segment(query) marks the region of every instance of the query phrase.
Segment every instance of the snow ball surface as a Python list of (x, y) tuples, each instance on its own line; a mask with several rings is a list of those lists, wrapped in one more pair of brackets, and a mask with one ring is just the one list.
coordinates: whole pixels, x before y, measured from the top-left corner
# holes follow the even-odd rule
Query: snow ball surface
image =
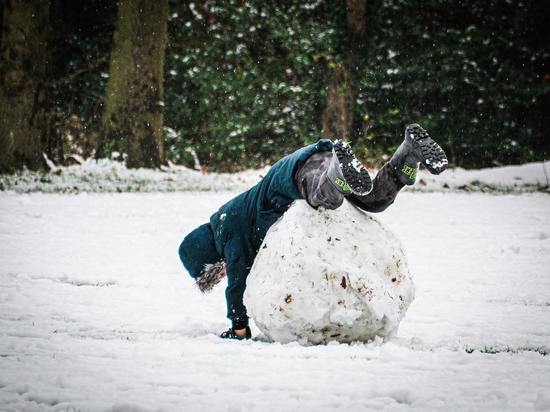
[(331, 341), (348, 342), (373, 340), (376, 336), (387, 337), (395, 334), (399, 325), (414, 297), (415, 288), (401, 243), (391, 231), (377, 219), (346, 202), (336, 210), (315, 210), (301, 199), (293, 205), (278, 222), (271, 227), (258, 254), (247, 280), (247, 287), (244, 297), (249, 313), (260, 330), (271, 340), (284, 343), (296, 341), (302, 344), (319, 344)]

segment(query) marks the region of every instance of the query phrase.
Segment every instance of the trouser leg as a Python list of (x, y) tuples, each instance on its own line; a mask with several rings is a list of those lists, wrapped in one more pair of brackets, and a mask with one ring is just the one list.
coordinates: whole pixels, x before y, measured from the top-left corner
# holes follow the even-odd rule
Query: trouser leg
[(314, 208), (323, 207), (327, 209), (335, 209), (342, 205), (345, 196), (329, 181), (327, 174), (333, 156), (332, 152), (318, 152), (310, 157), (296, 174), (295, 179), (296, 184), (305, 200)]
[(405, 186), (399, 179), (393, 167), (388, 162), (379, 171), (373, 181), (373, 188), (367, 195), (361, 196), (352, 194), (347, 196), (345, 198), (358, 207), (369, 212), (382, 212), (393, 203), (400, 190)]
[[(332, 183), (327, 179), (327, 171), (332, 159), (332, 152), (320, 152), (311, 156), (297, 173), (295, 179), (297, 185), (302, 195), (311, 206), (316, 208), (320, 206), (329, 209), (336, 209), (343, 203), (344, 195), (336, 189)], [(356, 206), (366, 211), (375, 213), (383, 211), (393, 203), (398, 193), (405, 185), (400, 181), (394, 168), (387, 162), (378, 173), (373, 181), (373, 189), (366, 195), (359, 195), (351, 194), (344, 197)]]

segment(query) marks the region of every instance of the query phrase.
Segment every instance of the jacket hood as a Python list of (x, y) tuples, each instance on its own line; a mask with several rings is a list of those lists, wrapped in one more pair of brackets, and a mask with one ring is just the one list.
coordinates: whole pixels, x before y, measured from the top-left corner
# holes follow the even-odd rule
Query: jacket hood
[(215, 245), (213, 233), (209, 223), (200, 226), (187, 235), (182, 242), (179, 248), (179, 256), (185, 268), (193, 278), (197, 278), (205, 266), (217, 263), (223, 259), (218, 254)]

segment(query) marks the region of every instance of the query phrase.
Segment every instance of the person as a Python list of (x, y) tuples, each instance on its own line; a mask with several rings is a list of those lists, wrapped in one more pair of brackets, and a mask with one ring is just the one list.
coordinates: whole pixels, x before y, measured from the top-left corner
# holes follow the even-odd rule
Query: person
[(302, 148), (276, 162), (258, 184), (224, 204), (210, 218), (209, 222), (200, 226), (187, 235), (179, 246), (179, 256), (185, 268), (203, 292), (209, 291), (226, 276), (228, 281), (226, 290), (227, 316), (233, 325), (219, 337), (230, 339), (251, 339), (246, 309), (243, 303), (243, 295), (246, 285), (246, 279), (268, 230), (288, 209), (295, 200), (305, 199), (312, 208), (336, 209), (346, 200), (368, 212), (381, 212), (393, 203), (398, 193), (404, 186), (414, 184), (419, 163), (423, 164), (432, 174), (439, 174), (447, 168), (448, 162), (443, 150), (418, 123), (406, 126), (404, 140), (397, 150), (372, 181), (364, 165), (356, 159), (350, 146), (341, 140), (320, 140), (316, 143)]

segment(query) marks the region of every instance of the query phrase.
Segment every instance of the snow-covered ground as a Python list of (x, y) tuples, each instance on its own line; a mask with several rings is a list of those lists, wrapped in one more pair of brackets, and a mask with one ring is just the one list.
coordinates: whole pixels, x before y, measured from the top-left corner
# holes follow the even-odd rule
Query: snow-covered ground
[(215, 336), (226, 327), (223, 286), (204, 296), (198, 292), (178, 261), (177, 248), (185, 233), (206, 220), (211, 212), (235, 193), (57, 194), (4, 192), (0, 194), (0, 410), (115, 411), (261, 411), (456, 410), (511, 411), (550, 410), (550, 264), (550, 197), (546, 194), (498, 195), (459, 193), (403, 193), (380, 218), (394, 230), (404, 243), (417, 287), (416, 296), (394, 340), (385, 343), (315, 346), (283, 345), (257, 341), (223, 341)]
[[(244, 191), (254, 184), (266, 173), (269, 167), (232, 174), (222, 173), (210, 173), (206, 174), (181, 166), (171, 165), (160, 170), (140, 169), (127, 169), (123, 163), (105, 159), (97, 160), (82, 160), (82, 164), (65, 167), (57, 167), (50, 163), (52, 169), (49, 173), (25, 171), (10, 175), (0, 175), (0, 191), (14, 191), (20, 193), (38, 192), (57, 193), (101, 192), (163, 192), (186, 191)], [(419, 171), (416, 185), (411, 188), (415, 191), (433, 192), (438, 191), (495, 192), (530, 192), (550, 190), (550, 162), (537, 162), (516, 166), (507, 166), (476, 170), (467, 170), (460, 168), (450, 169), (440, 176), (432, 176), (425, 170)], [(371, 174), (375, 176), (376, 170), (371, 170)]]

